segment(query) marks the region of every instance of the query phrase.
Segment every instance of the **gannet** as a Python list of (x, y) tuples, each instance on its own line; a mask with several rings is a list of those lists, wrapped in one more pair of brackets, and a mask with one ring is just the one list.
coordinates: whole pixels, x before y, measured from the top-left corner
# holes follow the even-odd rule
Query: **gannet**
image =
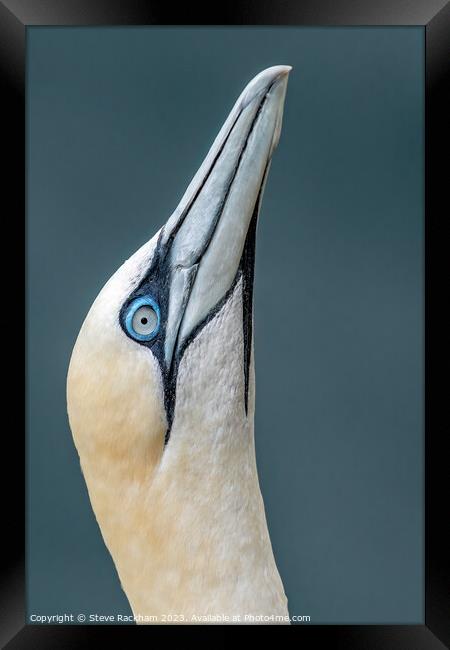
[(116, 271), (97, 296), (82, 325), (72, 353), (67, 380), (67, 398), (69, 422), (96, 519), (137, 622), (177, 623), (216, 622), (227, 623), (288, 622), (287, 600), (274, 558), (257, 473), (254, 442), (254, 417), (253, 284), (257, 217), (272, 155), (279, 141), (289, 66), (275, 66), (262, 71), (243, 90), (176, 209), (163, 227)]

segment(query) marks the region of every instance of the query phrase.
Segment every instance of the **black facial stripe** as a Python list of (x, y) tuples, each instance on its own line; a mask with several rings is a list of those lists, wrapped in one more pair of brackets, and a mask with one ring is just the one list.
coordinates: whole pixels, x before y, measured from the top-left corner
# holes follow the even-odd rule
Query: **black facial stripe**
[(165, 445), (169, 442), (175, 407), (176, 393), (176, 385), (179, 366), (186, 350), (203, 329), (220, 311), (230, 298), (234, 291), (242, 271), (239, 269), (231, 286), (222, 298), (210, 311), (206, 316), (192, 331), (184, 341), (178, 352), (175, 353), (172, 368), (172, 372), (169, 373), (167, 390), (165, 393), (165, 405), (168, 416), (168, 428), (165, 437)]
[(253, 291), (255, 258), (256, 236), (256, 230), (259, 207), (259, 199), (258, 199), (254, 211), (247, 235), (240, 266), (241, 270), (243, 283), (242, 290), (243, 316), (243, 332), (244, 354), (244, 371), (245, 391), (244, 395), (245, 403), (245, 412), (248, 413), (249, 374), (251, 357), (253, 321)]
[[(124, 323), (127, 309), (131, 302), (140, 296), (149, 294), (158, 302), (161, 316), (161, 325), (159, 334), (151, 341), (135, 341), (150, 348), (159, 362), (163, 381), (164, 402), (167, 419), (167, 430), (165, 436), (165, 445), (169, 442), (174, 415), (176, 396), (176, 384), (179, 365), (186, 349), (207, 323), (209, 323), (231, 297), (240, 278), (243, 282), (243, 317), (245, 410), (246, 414), (248, 409), (249, 371), (251, 358), (252, 336), (254, 265), (255, 259), (256, 228), (261, 199), (261, 192), (267, 172), (267, 165), (250, 223), (240, 263), (236, 275), (230, 288), (222, 298), (193, 330), (177, 352), (178, 334), (170, 369), (166, 368), (164, 349), (170, 290), (170, 251), (173, 240), (213, 169), (225, 145), (240, 114), (240, 112), (213, 161), (209, 170), (194, 196), (183, 212), (165, 244), (162, 241), (164, 227), (160, 233), (154, 255), (149, 269), (142, 281), (125, 302), (120, 311), (119, 320), (124, 333), (129, 336)], [(205, 246), (201, 255), (205, 253), (212, 239), (250, 137), (273, 83), (268, 89), (261, 100), (241, 149), (231, 178), (222, 201), (216, 215)]]
[[(243, 281), (243, 325), (244, 359), (243, 367), (245, 383), (245, 408), (246, 414), (248, 407), (249, 372), (251, 358), (253, 287), (256, 227), (258, 212), (258, 202), (257, 202), (249, 228), (240, 264), (232, 284), (220, 301), (215, 305), (205, 317), (192, 331), (179, 349), (175, 350), (171, 366), (168, 370), (165, 363), (164, 344), (168, 310), (168, 274), (163, 272), (149, 274), (124, 304), (121, 310), (119, 320), (124, 333), (129, 336), (124, 324), (125, 315), (128, 305), (139, 296), (150, 294), (159, 304), (161, 316), (161, 327), (158, 336), (150, 342), (140, 341), (135, 342), (151, 349), (159, 363), (163, 382), (164, 402), (167, 419), (167, 430), (165, 436), (165, 445), (168, 443), (174, 416), (176, 396), (176, 385), (179, 366), (187, 348), (209, 322), (217, 315), (233, 294), (240, 277)], [(155, 252), (155, 257), (159, 257), (161, 253), (158, 248)], [(159, 270), (165, 267), (164, 261)]]

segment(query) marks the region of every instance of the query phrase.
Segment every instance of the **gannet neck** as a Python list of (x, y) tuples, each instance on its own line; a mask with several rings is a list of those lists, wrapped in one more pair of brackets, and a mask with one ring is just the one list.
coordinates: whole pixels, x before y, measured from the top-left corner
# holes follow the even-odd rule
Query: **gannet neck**
[[(104, 473), (100, 472), (95, 448), (83, 457), (82, 465), (94, 509), (106, 543), (114, 558), (121, 582), (136, 617), (157, 617), (161, 622), (169, 614), (179, 614), (187, 623), (196, 622), (195, 617), (272, 616), (287, 617), (287, 602), (273, 556), (256, 469), (253, 429), (254, 401), (254, 381), (253, 358), (251, 362), (249, 401), (247, 415), (243, 404), (242, 367), (243, 332), (235, 326), (242, 308), (242, 283), (239, 282), (230, 301), (203, 330), (186, 351), (179, 375), (178, 407), (170, 441), (153, 473), (130, 472), (114, 454), (103, 463)], [(208, 354), (210, 376), (195, 374), (196, 360)], [(216, 371), (217, 367), (224, 368), (218, 382)], [(218, 326), (221, 332), (220, 345), (217, 338)]]

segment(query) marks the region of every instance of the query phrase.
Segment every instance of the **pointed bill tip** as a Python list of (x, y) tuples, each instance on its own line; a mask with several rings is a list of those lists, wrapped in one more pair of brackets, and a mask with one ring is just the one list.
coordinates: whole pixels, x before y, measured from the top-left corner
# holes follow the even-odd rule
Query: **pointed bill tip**
[(276, 65), (268, 68), (262, 71), (249, 82), (241, 94), (241, 108), (245, 108), (251, 101), (262, 94), (266, 93), (274, 84), (283, 80), (286, 82), (290, 71), (292, 70), (292, 66), (286, 65)]

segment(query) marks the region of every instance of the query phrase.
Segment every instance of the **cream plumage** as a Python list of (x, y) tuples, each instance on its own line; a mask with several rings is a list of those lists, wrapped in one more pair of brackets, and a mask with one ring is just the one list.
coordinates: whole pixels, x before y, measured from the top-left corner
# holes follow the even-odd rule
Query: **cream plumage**
[(255, 228), (262, 193), (272, 153), (278, 141), (289, 66), (277, 66), (261, 72), (242, 93), (178, 207), (165, 226), (112, 276), (93, 304), (81, 328), (69, 366), (67, 393), (70, 424), (95, 515), (136, 618), (162, 622), (199, 622), (216, 618), (231, 622), (253, 622), (245, 615), (287, 623), (287, 602), (273, 556), (256, 469), (253, 430), (254, 408), (254, 371), (252, 333), (252, 296)]

